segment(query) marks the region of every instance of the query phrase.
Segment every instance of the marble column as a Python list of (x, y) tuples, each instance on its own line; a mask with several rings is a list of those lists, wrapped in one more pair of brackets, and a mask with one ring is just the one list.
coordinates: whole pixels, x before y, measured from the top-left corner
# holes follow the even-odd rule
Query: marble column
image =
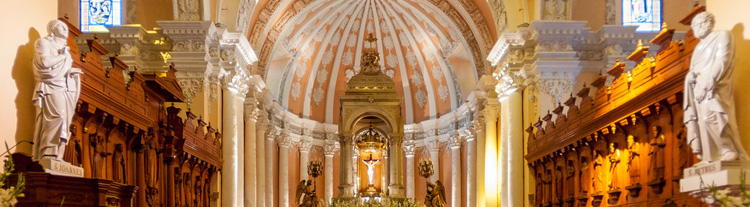
[(308, 168), (309, 157), (309, 153), (311, 148), (311, 144), (310, 142), (306, 140), (301, 140), (298, 147), (299, 149), (299, 162), (300, 166), (299, 170), (300, 176), (300, 180), (307, 180), (312, 179), (309, 176), (307, 168)]
[(339, 134), (338, 136), (340, 143), (341, 151), (340, 158), (340, 178), (339, 193), (339, 197), (345, 198), (349, 198), (354, 197), (354, 178), (353, 180), (354, 174), (352, 173), (344, 173), (347, 172), (353, 172), (353, 163), (351, 158), (353, 154), (352, 138), (351, 134), (343, 135), (345, 134)]
[(476, 206), (476, 200), (475, 196), (476, 192), (476, 180), (475, 176), (476, 164), (476, 157), (475, 153), (476, 148), (475, 137), (471, 134), (467, 132), (466, 139), (466, 149), (467, 153), (466, 164), (466, 179), (467, 177), (466, 186), (466, 204), (465, 206), (469, 207)]
[(265, 201), (267, 207), (272, 207), (274, 203), (274, 170), (275, 166), (273, 160), (274, 151), (275, 147), (274, 142), (276, 135), (275, 131), (273, 126), (269, 124), (266, 129), (265, 148), (265, 160), (266, 166), (265, 171), (266, 175), (265, 182)]
[(279, 177), (278, 181), (279, 189), (279, 207), (288, 207), (291, 205), (289, 191), (289, 155), (292, 142), (287, 136), (282, 134), (279, 138), (280, 138), (279, 143)]
[(434, 183), (438, 180), (439, 176), (439, 162), (440, 144), (438, 140), (432, 140), (434, 141), (430, 141), (427, 145), (427, 149), (429, 150), (430, 158), (432, 160), (433, 164), (433, 169), (435, 170), (436, 174), (430, 177), (430, 182)]
[(331, 140), (326, 140), (326, 144), (324, 146), (324, 153), (325, 159), (324, 168), (324, 174), (325, 184), (324, 188), (325, 192), (324, 195), (325, 201), (329, 203), (332, 202), (333, 194), (333, 174), (334, 166), (333, 159), (335, 154), (336, 148), (335, 143)]
[(244, 152), (245, 173), (244, 174), (245, 179), (244, 186), (244, 193), (245, 197), (244, 202), (245, 206), (252, 207), (257, 206), (257, 185), (258, 181), (256, 160), (255, 156), (256, 150), (256, 134), (257, 114), (258, 112), (256, 107), (255, 100), (251, 98), (249, 101), (252, 104), (246, 104), (244, 113), (245, 117)]
[(508, 134), (508, 128), (507, 123), (510, 121), (507, 113), (509, 109), (507, 102), (500, 102), (500, 109), (498, 133), (499, 146), (498, 165), (498, 169), (495, 175), (496, 175), (499, 180), (499, 184), (500, 188), (498, 189), (500, 193), (500, 206), (509, 206), (508, 194), (510, 193), (508, 187), (509, 178), (508, 175), (509, 167), (507, 162), (508, 144), (509, 139)]
[(504, 186), (508, 188), (503, 192), (507, 193), (506, 199), (508, 200), (508, 206), (524, 206), (524, 183), (523, 179), (516, 179), (522, 177), (523, 177), (525, 165), (524, 164), (524, 136), (522, 104), (522, 95), (520, 90), (509, 95), (509, 99), (502, 103), (508, 106), (508, 111), (504, 113), (508, 115), (507, 128), (507, 152), (506, 173), (508, 183)]
[(243, 155), (243, 138), (239, 138), (244, 135), (242, 113), (243, 115), (243, 104), (245, 100), (245, 96), (248, 91), (249, 86), (247, 84), (248, 77), (244, 74), (244, 70), (240, 68), (233, 70), (232, 74), (225, 75), (222, 82), (223, 98), (223, 117), (222, 166), (222, 191), (222, 206), (243, 206), (244, 197), (243, 188), (239, 187), (244, 183), (244, 168), (243, 170), (244, 163), (240, 161), (240, 156)]
[(482, 111), (477, 111), (478, 115), (472, 122), (471, 127), (474, 132), (475, 138), (475, 151), (467, 152), (474, 156), (475, 160), (473, 164), (476, 168), (475, 169), (475, 176), (471, 178), (475, 183), (474, 188), (475, 195), (474, 199), (476, 204), (470, 206), (485, 206), (486, 200), (486, 188), (484, 180), (485, 180), (485, 165), (486, 139), (485, 126), (486, 122), (484, 116), (485, 113)]
[(461, 207), (461, 171), (460, 144), (460, 140), (457, 136), (453, 137), (449, 143), (449, 145), (451, 152), (451, 168), (453, 169), (451, 172), (451, 206), (457, 207)]
[[(380, 172), (388, 172), (389, 168), (387, 163), (389, 163), (388, 160), (388, 152), (386, 151), (385, 150), (382, 154), (382, 162), (381, 160), (382, 166), (382, 171)], [(382, 176), (382, 185), (380, 186), (383, 186), (382, 189), (383, 192), (387, 193), (387, 189), (386, 186), (388, 186), (388, 177), (390, 176), (384, 176), (386, 175)]]
[(405, 143), (403, 148), (406, 160), (406, 198), (415, 198), (415, 174), (414, 170), (415, 166), (414, 159), (416, 152), (416, 145), (412, 141), (408, 141)]
[(389, 157), (390, 165), (390, 177), (391, 175), (389, 186), (389, 196), (396, 198), (402, 198), (405, 196), (404, 183), (404, 171), (403, 167), (404, 163), (403, 142), (404, 134), (392, 134), (391, 137), (392, 142), (390, 142), (391, 146), (390, 147)]
[(352, 168), (354, 191), (354, 195), (357, 195), (360, 185), (360, 178), (361, 178), (359, 174), (359, 154), (355, 149), (352, 154), (353, 156), (351, 157), (353, 165)]

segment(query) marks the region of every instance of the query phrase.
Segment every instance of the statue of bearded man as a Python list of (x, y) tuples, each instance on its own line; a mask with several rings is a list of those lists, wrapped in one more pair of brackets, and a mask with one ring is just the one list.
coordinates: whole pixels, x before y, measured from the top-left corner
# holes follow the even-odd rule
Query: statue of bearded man
[(33, 71), (36, 83), (32, 102), (36, 108), (34, 139), (34, 147), (32, 153), (32, 160), (38, 160), (45, 158), (58, 160), (62, 159), (69, 136), (69, 128), (80, 92), (80, 78), (81, 70), (72, 67), (73, 61), (67, 45), (68, 29), (67, 25), (59, 20), (53, 20), (48, 23), (48, 35), (35, 41), (35, 55), (33, 61)]
[(701, 40), (694, 50), (691, 60), (689, 71), (685, 79), (684, 100), (683, 104), (684, 110), (684, 123), (687, 129), (688, 139), (693, 152), (701, 159), (701, 163), (716, 161), (748, 160), (748, 156), (742, 146), (737, 129), (734, 110), (734, 104), (732, 92), (732, 76), (735, 51), (732, 36), (728, 31), (712, 31), (714, 24), (713, 15), (707, 12), (701, 12), (694, 17), (691, 24), (694, 36)]

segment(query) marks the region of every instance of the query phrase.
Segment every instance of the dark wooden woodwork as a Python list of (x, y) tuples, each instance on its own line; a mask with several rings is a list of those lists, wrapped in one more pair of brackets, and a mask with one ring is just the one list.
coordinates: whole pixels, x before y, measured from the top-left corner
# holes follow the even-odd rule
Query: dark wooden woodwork
[[(173, 107), (165, 107), (165, 102), (181, 102), (185, 98), (174, 74), (177, 69), (173, 64), (165, 74), (142, 74), (136, 70), (129, 71), (130, 67), (116, 56), (103, 57), (110, 52), (95, 39), (87, 40), (88, 50), (80, 50), (73, 40), (82, 33), (66, 20), (62, 19), (70, 29), (68, 40), (75, 67), (82, 69), (82, 90), (74, 118), (70, 128), (72, 136), (63, 159), (84, 169), (84, 178), (55, 176), (44, 173), (38, 165), (24, 163), (16, 170), (26, 175), (26, 197), (19, 199), (19, 206), (60, 206), (60, 197), (65, 196), (65, 206), (209, 206), (209, 198), (218, 189), (210, 189), (211, 183), (216, 181), (221, 162), (221, 134), (188, 111), (184, 121), (178, 115), (181, 109)], [(104, 61), (109, 61), (113, 67), (105, 67)]]
[[(694, 156), (685, 142), (684, 127), (682, 123), (682, 94), (684, 77), (688, 70), (691, 55), (698, 40), (689, 33), (683, 42), (672, 41), (673, 30), (665, 29), (650, 42), (662, 46), (654, 58), (645, 57), (649, 47), (639, 47), (629, 58), (637, 64), (631, 73), (622, 73), (627, 64), (619, 62), (609, 70), (609, 74), (616, 77), (611, 86), (604, 86), (606, 77), (601, 76), (592, 84), (596, 91), (594, 98), (588, 96), (589, 87), (585, 87), (566, 101), (540, 119), (526, 130), (529, 134), (527, 159), (535, 177), (536, 194), (536, 206), (546, 206), (562, 203), (567, 206), (660, 206), (667, 202), (677, 205), (701, 206), (701, 201), (679, 192), (679, 180), (682, 176), (682, 170), (698, 161)], [(556, 174), (560, 169), (564, 172), (571, 167), (575, 176), (565, 173), (573, 182), (558, 184)], [(636, 146), (629, 146), (627, 140), (631, 135)], [(560, 163), (562, 153), (567, 160)], [(575, 105), (576, 99), (582, 99), (579, 105)], [(563, 107), (568, 107), (568, 113), (563, 113)], [(574, 186), (557, 188), (561, 184)], [(609, 146), (615, 146), (615, 150), (610, 150)]]

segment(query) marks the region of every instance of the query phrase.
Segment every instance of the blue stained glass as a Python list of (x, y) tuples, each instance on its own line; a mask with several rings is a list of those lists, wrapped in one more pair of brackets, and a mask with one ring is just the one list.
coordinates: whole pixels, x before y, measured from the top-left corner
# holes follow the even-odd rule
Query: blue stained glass
[(106, 26), (116, 26), (121, 25), (121, 16), (122, 0), (80, 0), (80, 12), (81, 30), (85, 32), (106, 31)]
[(638, 26), (636, 30), (640, 32), (659, 31), (661, 28), (661, 0), (623, 0), (623, 25), (628, 26)]

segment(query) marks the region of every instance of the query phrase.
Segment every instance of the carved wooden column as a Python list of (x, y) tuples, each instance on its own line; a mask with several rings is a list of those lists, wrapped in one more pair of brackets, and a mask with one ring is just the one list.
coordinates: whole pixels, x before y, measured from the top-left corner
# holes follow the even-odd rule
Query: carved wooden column
[[(143, 144), (138, 144), (137, 149), (135, 149), (136, 153), (136, 185), (140, 189), (146, 189), (145, 174), (145, 170), (146, 166), (144, 160), (145, 155), (144, 154), (145, 149), (143, 149)], [(146, 195), (145, 190), (140, 190), (136, 192), (136, 203), (140, 206), (147, 206)]]
[[(434, 169), (439, 172), (439, 160), (440, 144), (438, 140), (433, 140), (435, 141), (430, 141), (427, 145), (427, 149), (429, 150), (430, 156), (431, 161), (432, 159), (433, 165), (433, 169)], [(438, 180), (439, 174), (430, 177), (430, 182), (434, 183)]]
[(292, 142), (287, 135), (282, 134), (279, 138), (279, 179), (278, 183), (279, 189), (279, 206), (284, 207), (288, 207), (291, 205), (290, 200), (291, 201), (289, 193), (289, 155)]
[(414, 170), (415, 166), (414, 158), (416, 153), (416, 145), (413, 140), (407, 141), (406, 142), (403, 148), (406, 159), (406, 198), (414, 198), (415, 192), (415, 174)]
[(311, 145), (310, 141), (305, 140), (301, 140), (299, 144), (299, 162), (300, 166), (299, 170), (300, 176), (300, 180), (308, 180), (309, 178), (308, 171), (307, 171), (309, 159), (309, 153), (312, 145)]
[(324, 195), (325, 201), (329, 203), (332, 201), (333, 193), (333, 167), (334, 165), (333, 160), (336, 150), (336, 146), (333, 140), (326, 140), (326, 144), (324, 146), (324, 153), (325, 159), (324, 163), (325, 169), (324, 174), (325, 178), (325, 191)]
[(258, 110), (256, 106), (257, 104), (254, 98), (249, 98), (244, 102), (248, 102), (251, 104), (246, 104), (244, 110), (244, 123), (245, 127), (244, 140), (244, 155), (245, 171), (244, 175), (245, 179), (244, 186), (244, 193), (245, 197), (244, 202), (245, 206), (257, 206), (257, 185), (258, 181), (257, 172), (257, 163), (255, 158), (256, 150), (256, 132), (257, 116)]
[(451, 151), (451, 166), (453, 170), (451, 172), (451, 206), (461, 207), (461, 167), (460, 150), (460, 146), (461, 142), (457, 134), (449, 141), (449, 147)]

